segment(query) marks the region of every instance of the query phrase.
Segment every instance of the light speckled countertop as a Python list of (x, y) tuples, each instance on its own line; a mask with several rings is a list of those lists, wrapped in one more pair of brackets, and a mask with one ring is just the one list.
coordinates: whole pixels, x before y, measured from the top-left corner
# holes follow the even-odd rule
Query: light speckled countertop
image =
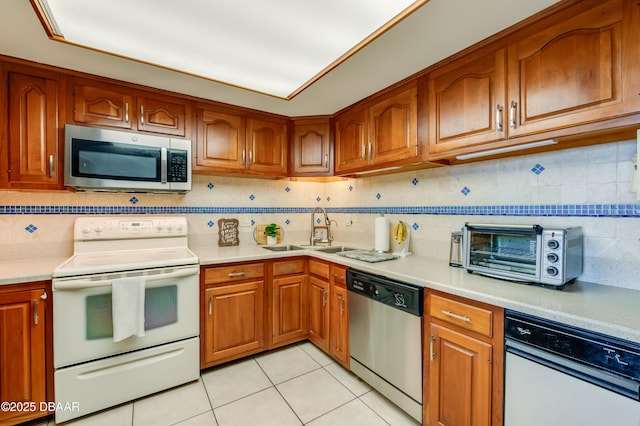
[[(562, 291), (499, 280), (468, 273), (463, 269), (450, 267), (446, 261), (427, 257), (413, 256), (380, 263), (367, 263), (342, 257), (336, 254), (326, 254), (311, 250), (299, 250), (287, 252), (273, 252), (253, 244), (230, 247), (204, 246), (190, 248), (199, 257), (201, 265), (210, 265), (306, 255), (350, 266), (363, 271), (410, 283), (534, 315), (640, 343), (640, 291), (581, 282), (566, 286)], [(51, 272), (66, 259), (62, 258), (0, 262), (0, 285), (51, 279)]]

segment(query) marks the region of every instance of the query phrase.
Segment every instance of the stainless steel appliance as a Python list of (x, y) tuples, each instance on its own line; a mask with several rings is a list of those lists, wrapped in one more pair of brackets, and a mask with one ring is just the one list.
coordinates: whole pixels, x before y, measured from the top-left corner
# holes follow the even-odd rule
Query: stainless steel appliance
[[(56, 410), (56, 422), (65, 421), (197, 379), (199, 375), (199, 260), (187, 247), (187, 222), (185, 217), (81, 217), (76, 220), (74, 227), (74, 255), (53, 271), (54, 382), (56, 403), (75, 403), (72, 410)], [(116, 280), (128, 291), (135, 285), (141, 286), (143, 308), (137, 313), (144, 322), (144, 332), (120, 340), (115, 338), (116, 321), (123, 315), (127, 318), (132, 312), (120, 312), (115, 309), (123, 301), (117, 301), (113, 290)]]
[(418, 421), (422, 420), (422, 334), (423, 288), (392, 280), (352, 269), (347, 269), (347, 280), (349, 319), (350, 363), (351, 370)]
[(599, 426), (603, 425), (640, 426), (640, 344), (622, 340), (507, 310), (505, 317), (505, 397), (504, 426)]
[(462, 267), (462, 231), (451, 232), (450, 250), (449, 265), (456, 267)]
[(65, 125), (65, 185), (81, 190), (139, 192), (185, 192), (191, 190), (191, 144), (189, 140), (119, 131), (70, 125)]
[(567, 283), (572, 281), (582, 273), (583, 263), (583, 244), (582, 231), (580, 227), (546, 229), (538, 225), (467, 224), (463, 231), (463, 266), (470, 272), (475, 272), (494, 277), (550, 286), (560, 289)]

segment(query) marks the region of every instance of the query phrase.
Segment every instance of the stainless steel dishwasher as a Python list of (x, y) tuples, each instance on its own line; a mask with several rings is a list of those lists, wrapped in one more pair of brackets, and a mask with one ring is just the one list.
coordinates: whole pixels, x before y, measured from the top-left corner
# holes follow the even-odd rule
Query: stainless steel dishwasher
[(347, 274), (350, 350), (350, 368), (356, 374), (418, 421), (422, 422), (422, 334), (423, 288), (355, 270), (349, 269)]
[(604, 425), (627, 426), (640, 426), (640, 344), (626, 341), (507, 310), (505, 317), (505, 401), (504, 426), (600, 426)]

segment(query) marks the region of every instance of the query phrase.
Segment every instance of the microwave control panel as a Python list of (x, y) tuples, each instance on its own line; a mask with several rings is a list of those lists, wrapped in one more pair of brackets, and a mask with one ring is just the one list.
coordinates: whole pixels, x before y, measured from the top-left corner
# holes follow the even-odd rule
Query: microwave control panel
[(168, 152), (169, 163), (168, 166), (168, 173), (167, 180), (170, 182), (188, 182), (188, 152), (184, 150), (169, 149)]

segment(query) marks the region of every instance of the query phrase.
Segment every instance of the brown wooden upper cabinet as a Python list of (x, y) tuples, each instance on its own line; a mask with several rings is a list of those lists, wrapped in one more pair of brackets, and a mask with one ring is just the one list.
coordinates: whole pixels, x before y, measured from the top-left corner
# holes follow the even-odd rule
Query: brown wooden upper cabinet
[(417, 86), (415, 81), (380, 97), (349, 109), (335, 118), (334, 124), (335, 132), (335, 173), (339, 175), (362, 170), (375, 169), (388, 166), (400, 165), (419, 161), (420, 155), (417, 139)]
[(291, 172), (292, 176), (328, 176), (332, 175), (333, 157), (331, 148), (330, 131), (330, 122), (329, 118), (297, 119), (293, 121), (293, 137), (291, 143), (291, 161), (292, 167)]
[(73, 85), (73, 96), (72, 115), (74, 122), (98, 126), (104, 126), (184, 137), (190, 137), (187, 131), (191, 108), (189, 101), (153, 93), (139, 92), (129, 88), (112, 84), (106, 85), (91, 81), (76, 81)]
[(287, 170), (287, 127), (286, 120), (275, 119), (271, 120), (251, 118), (247, 118), (239, 113), (234, 115), (230, 110), (201, 105), (197, 110), (196, 119), (197, 127), (194, 172), (248, 173), (275, 176), (286, 176)]
[(60, 141), (60, 123), (65, 121), (59, 114), (59, 105), (61, 97), (61, 82), (58, 74), (50, 71), (13, 64), (7, 64), (2, 73), (6, 82), (7, 91), (1, 90), (0, 94), (5, 93), (0, 102), (7, 105), (7, 136), (0, 141), (1, 152), (0, 157), (0, 187), (15, 189), (61, 189), (63, 185), (63, 162), (61, 153), (62, 145)]
[(602, 130), (616, 126), (605, 121), (640, 111), (640, 99), (637, 75), (640, 71), (640, 9), (635, 2), (628, 0), (612, 0), (604, 2), (587, 1), (565, 9), (522, 29), (515, 34), (436, 69), (428, 75), (429, 159), (450, 158), (460, 154), (519, 144), (541, 139), (565, 136), (587, 131)]

